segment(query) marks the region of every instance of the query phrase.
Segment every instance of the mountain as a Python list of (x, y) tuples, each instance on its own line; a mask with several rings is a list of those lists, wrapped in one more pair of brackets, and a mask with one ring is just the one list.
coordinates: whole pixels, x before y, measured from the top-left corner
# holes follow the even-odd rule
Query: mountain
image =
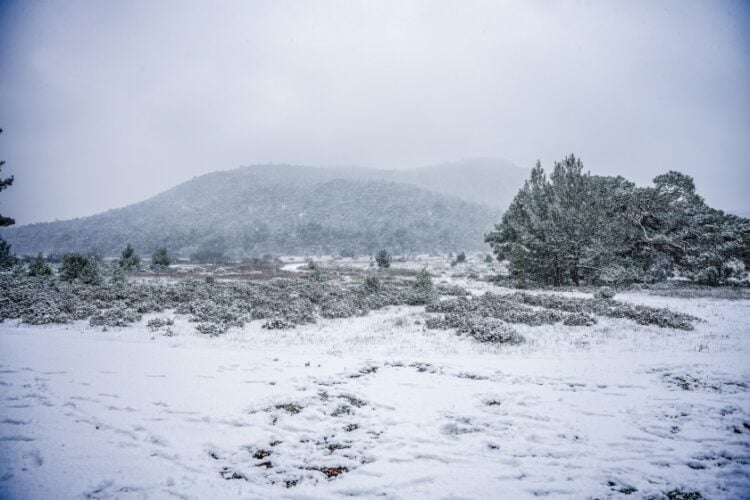
[[(395, 253), (486, 249), (482, 236), (499, 220), (499, 209), (478, 203), (473, 203), (445, 193), (451, 191), (450, 180), (461, 178), (461, 173), (451, 173), (448, 167), (429, 167), (421, 174), (369, 169), (331, 169), (282, 165), (264, 165), (212, 173), (197, 177), (145, 201), (88, 217), (7, 228), (0, 233), (18, 254), (58, 254), (69, 251), (87, 251), (95, 249), (105, 256), (115, 256), (129, 242), (145, 255), (163, 245), (173, 253), (184, 256), (224, 254), (231, 257), (259, 256), (263, 254), (308, 254), (369, 253), (384, 247)], [(457, 182), (452, 191), (468, 193), (463, 184)], [(422, 189), (420, 185), (434, 185), (434, 191)], [(435, 175), (430, 175), (430, 168), (435, 168)]]

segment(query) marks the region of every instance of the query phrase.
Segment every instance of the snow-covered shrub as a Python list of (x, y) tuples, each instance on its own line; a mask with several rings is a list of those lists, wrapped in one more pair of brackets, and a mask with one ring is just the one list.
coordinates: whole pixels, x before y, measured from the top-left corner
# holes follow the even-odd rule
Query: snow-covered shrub
[(563, 324), (569, 326), (592, 326), (597, 323), (596, 318), (590, 315), (583, 313), (574, 313), (567, 315), (563, 321)]
[(118, 262), (119, 267), (126, 271), (132, 271), (137, 270), (140, 266), (140, 257), (135, 253), (134, 249), (129, 242), (125, 248), (122, 252), (121, 256)]
[(91, 326), (118, 327), (123, 327), (135, 322), (140, 321), (141, 315), (137, 311), (122, 304), (117, 304), (110, 309), (99, 311), (91, 317), (89, 322)]
[(151, 265), (152, 269), (157, 270), (163, 270), (169, 267), (171, 263), (171, 259), (166, 248), (162, 247), (156, 250), (153, 254), (151, 260)]
[(48, 299), (43, 299), (33, 303), (24, 313), (21, 319), (25, 323), (33, 325), (40, 325), (58, 323), (65, 323), (69, 321), (69, 316), (60, 308), (59, 304), (52, 300)]
[(411, 292), (407, 297), (407, 303), (411, 305), (417, 305), (430, 303), (435, 298), (435, 293), (433, 283), (430, 275), (426, 268), (424, 268), (417, 273)]
[(564, 297), (548, 294), (537, 294), (518, 293), (511, 295), (512, 299), (530, 305), (547, 309), (572, 313), (584, 313), (601, 316), (630, 319), (644, 325), (651, 325), (686, 330), (693, 330), (692, 324), (698, 318), (682, 313), (674, 312), (668, 309), (636, 305), (632, 305), (614, 300), (605, 300)]
[(594, 293), (594, 298), (602, 300), (609, 300), (614, 298), (616, 294), (615, 290), (609, 287), (605, 286), (597, 289)]
[(267, 320), (262, 326), (262, 328), (271, 330), (278, 329), (290, 329), (295, 327), (295, 325), (283, 318), (279, 317), (275, 317)]
[(28, 275), (34, 277), (47, 277), (52, 276), (53, 273), (51, 268), (44, 259), (40, 252), (35, 258), (31, 260), (28, 266)]
[(380, 280), (375, 275), (369, 274), (364, 277), (363, 288), (366, 292), (371, 293), (377, 293), (381, 288)]
[(174, 321), (170, 318), (164, 318), (159, 317), (151, 319), (147, 323), (147, 327), (151, 330), (158, 330), (158, 329), (174, 325)]
[(426, 312), (445, 313), (456, 313), (454, 312), (464, 313), (471, 311), (475, 308), (473, 299), (469, 299), (465, 296), (454, 299), (433, 301), (425, 307)]
[(218, 336), (224, 334), (229, 329), (228, 325), (220, 323), (200, 323), (196, 325), (196, 331), (202, 334), (212, 336)]
[(99, 284), (101, 280), (98, 264), (95, 257), (91, 256), (85, 256), (79, 253), (68, 253), (63, 256), (62, 263), (60, 270), (60, 279), (64, 281), (79, 281), (86, 284)]
[(375, 260), (379, 268), (389, 268), (391, 264), (392, 257), (387, 250), (381, 249), (375, 256)]
[(309, 275), (309, 280), (316, 282), (320, 282), (325, 281), (325, 276), (320, 266), (312, 261), (309, 262), (313, 266), (311, 269)]
[(218, 303), (211, 300), (202, 299), (191, 303), (188, 308), (191, 314), (190, 321), (204, 323), (224, 324), (228, 326), (243, 326), (245, 319), (244, 314), (232, 305), (228, 305), (225, 303)]
[(11, 245), (7, 243), (4, 239), (0, 238), (0, 269), (9, 269), (16, 265), (18, 259), (12, 254), (11, 249)]
[(468, 295), (468, 292), (462, 287), (458, 285), (446, 284), (440, 284), (436, 286), (437, 295), (454, 296), (460, 297)]
[(513, 327), (501, 320), (493, 318), (477, 317), (479, 318), (471, 317), (458, 330), (459, 333), (467, 334), (479, 342), (490, 343), (504, 343), (515, 344), (523, 342), (523, 338)]

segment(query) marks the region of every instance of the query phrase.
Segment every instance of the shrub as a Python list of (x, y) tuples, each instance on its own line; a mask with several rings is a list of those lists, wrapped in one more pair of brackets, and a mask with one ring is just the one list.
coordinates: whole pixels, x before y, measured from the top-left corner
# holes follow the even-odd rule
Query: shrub
[(62, 264), (60, 270), (60, 279), (64, 281), (77, 281), (87, 284), (99, 284), (101, 281), (98, 264), (94, 256), (85, 256), (79, 253), (68, 253), (63, 256)]
[(228, 325), (220, 323), (200, 323), (196, 326), (196, 330), (200, 333), (214, 337), (225, 333), (229, 329)]
[(494, 318), (472, 318), (458, 329), (459, 333), (463, 333), (468, 335), (480, 342), (487, 343), (498, 343), (517, 344), (523, 342), (523, 338), (513, 327), (502, 321)]
[(392, 256), (391, 256), (386, 249), (382, 249), (376, 254), (375, 258), (378, 268), (389, 268), (392, 260)]
[(573, 313), (565, 317), (562, 324), (569, 326), (592, 326), (598, 322), (593, 316), (583, 313)]
[(52, 275), (53, 273), (51, 268), (44, 259), (40, 252), (35, 258), (30, 261), (28, 268), (28, 275), (38, 277), (47, 277)]
[(0, 239), (0, 269), (8, 269), (12, 267), (16, 264), (17, 260), (15, 256), (11, 252), (11, 245), (1, 238)]
[(118, 266), (119, 267), (114, 268), (112, 274), (110, 278), (110, 283), (114, 285), (119, 286), (126, 282), (126, 277), (122, 269)]
[(493, 255), (487, 254), (485, 257), (485, 263), (490, 264), (492, 264), (494, 260), (492, 256)]
[(310, 281), (321, 282), (325, 280), (325, 276), (319, 264), (318, 264), (313, 261), (311, 259), (308, 263), (308, 269), (310, 269), (309, 277)]
[(140, 266), (140, 258), (135, 252), (133, 248), (129, 242), (126, 247), (123, 251), (119, 260), (119, 266), (124, 270), (128, 271), (137, 270)]
[(455, 262), (454, 260), (453, 265), (460, 264), (462, 264), (466, 262), (466, 257), (465, 252), (460, 252), (460, 253), (456, 255)]
[(147, 322), (147, 327), (151, 330), (157, 330), (161, 328), (170, 326), (174, 325), (174, 321), (170, 318), (164, 318), (158, 317), (152, 319)]
[(411, 292), (407, 297), (407, 304), (414, 305), (425, 304), (431, 302), (435, 296), (434, 286), (430, 275), (426, 268), (424, 268), (417, 273)]
[(374, 275), (368, 275), (364, 277), (363, 288), (367, 293), (378, 293), (381, 289), (381, 284), (379, 279)]
[(89, 322), (91, 326), (122, 327), (141, 320), (141, 315), (139, 312), (123, 304), (118, 304), (110, 309), (109, 309), (98, 312), (91, 317)]
[(610, 300), (614, 298), (616, 294), (615, 290), (609, 287), (605, 286), (599, 288), (594, 294), (594, 298), (602, 300)]
[(171, 263), (171, 260), (166, 248), (162, 247), (156, 250), (153, 254), (151, 260), (151, 265), (152, 269), (164, 269), (169, 267)]
[(283, 318), (279, 317), (275, 317), (267, 320), (262, 326), (262, 328), (271, 330), (278, 329), (289, 329), (294, 328), (294, 324)]

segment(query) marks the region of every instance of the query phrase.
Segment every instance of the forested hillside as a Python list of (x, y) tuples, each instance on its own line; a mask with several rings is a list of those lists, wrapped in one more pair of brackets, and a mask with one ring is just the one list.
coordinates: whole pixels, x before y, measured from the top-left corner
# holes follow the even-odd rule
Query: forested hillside
[[(2, 232), (17, 254), (58, 254), (69, 251), (97, 251), (106, 256), (115, 255), (130, 241), (142, 253), (164, 246), (177, 255), (236, 258), (272, 254), (370, 253), (382, 247), (398, 252), (450, 251), (483, 248), (482, 236), (498, 218), (498, 210), (404, 184), (375, 179), (347, 178), (338, 170), (274, 165), (251, 167), (214, 173), (195, 178), (146, 201), (89, 217), (65, 221), (19, 226)], [(370, 171), (371, 178), (378, 171)]]

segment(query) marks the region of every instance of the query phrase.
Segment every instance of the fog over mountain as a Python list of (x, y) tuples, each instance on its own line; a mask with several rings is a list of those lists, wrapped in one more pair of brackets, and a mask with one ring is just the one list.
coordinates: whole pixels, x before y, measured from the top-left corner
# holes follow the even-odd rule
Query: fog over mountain
[[(177, 255), (222, 255), (237, 258), (274, 254), (370, 254), (382, 247), (397, 252), (443, 252), (484, 249), (483, 236), (498, 219), (501, 207), (506, 206), (522, 181), (525, 171), (504, 162), (473, 160), (407, 171), (303, 167), (286, 165), (262, 165), (217, 172), (197, 177), (143, 202), (83, 218), (13, 227), (3, 230), (2, 234), (19, 254), (58, 254), (69, 251), (97, 251), (106, 256), (117, 255), (127, 243), (132, 243), (140, 252), (150, 252), (163, 245)], [(483, 182), (461, 182), (465, 175), (480, 176)]]
[(596, 175), (622, 175), (643, 186), (664, 171), (677, 170), (693, 176), (711, 206), (749, 211), (750, 159), (750, 10), (746, 1), (702, 1), (552, 2), (387, 0), (366, 2), (328, 1), (179, 2), (172, 0), (42, 2), (0, 1), (0, 126), (0, 159), (8, 160), (4, 172), (17, 176), (16, 185), (2, 195), (3, 214), (13, 216), (19, 224), (83, 216), (147, 199), (193, 176), (241, 165), (278, 163), (327, 166), (357, 166), (401, 170), (465, 157), (502, 157), (530, 169), (539, 158), (545, 166), (574, 151)]

